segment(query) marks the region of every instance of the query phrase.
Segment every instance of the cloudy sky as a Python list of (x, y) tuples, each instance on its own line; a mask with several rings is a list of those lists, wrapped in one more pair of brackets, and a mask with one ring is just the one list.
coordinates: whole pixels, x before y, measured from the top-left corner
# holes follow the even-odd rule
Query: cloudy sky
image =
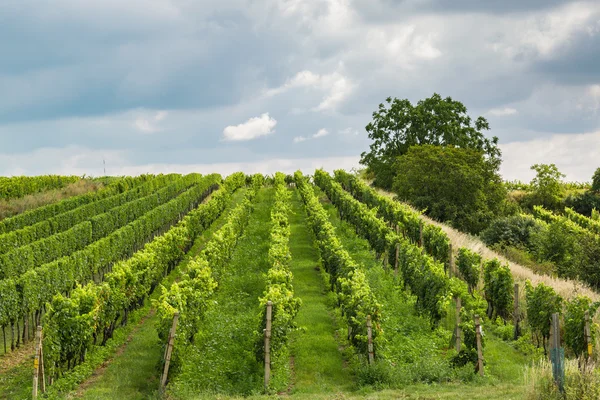
[(102, 175), (105, 159), (107, 175), (173, 171), (264, 172), (356, 167), (360, 153), (368, 148), (369, 141), (364, 129), (377, 105), (389, 96), (417, 101), (436, 92), (463, 102), (473, 117), (484, 115), (492, 125), (489, 134), (499, 136), (503, 154), (502, 173), (506, 179), (531, 179), (530, 164), (555, 162), (570, 180), (588, 181), (600, 161), (600, 1), (578, 2), (555, 0), (177, 0), (52, 0), (1, 0), (0, 9), (0, 175), (52, 173)]

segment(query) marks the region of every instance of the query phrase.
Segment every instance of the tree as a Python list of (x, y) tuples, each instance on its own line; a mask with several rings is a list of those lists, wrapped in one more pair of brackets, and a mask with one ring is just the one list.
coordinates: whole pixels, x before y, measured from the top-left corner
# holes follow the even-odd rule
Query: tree
[(474, 121), (468, 116), (466, 107), (460, 102), (448, 97), (444, 99), (435, 92), (431, 97), (420, 101), (414, 107), (408, 99), (401, 100), (389, 97), (385, 100), (388, 105), (380, 104), (378, 110), (373, 113), (373, 121), (366, 126), (369, 138), (373, 141), (368, 152), (363, 152), (361, 156), (361, 164), (367, 166), (369, 172), (375, 175), (375, 184), (390, 190), (395, 174), (393, 166), (398, 156), (406, 154), (411, 146), (427, 144), (438, 145), (450, 145), (462, 148), (474, 149), (483, 152), (495, 168), (499, 167), (501, 153), (497, 145), (498, 141), (497, 136), (490, 139), (485, 138), (482, 131), (489, 130), (489, 125), (486, 119), (480, 116)]
[(493, 166), (486, 161), (481, 151), (447, 146), (422, 145), (409, 148), (407, 154), (398, 158), (394, 168), (398, 173), (394, 180), (393, 189), (401, 199), (409, 202), (420, 209), (425, 209), (428, 215), (441, 221), (449, 221), (456, 228), (473, 233), (477, 233), (486, 227), (500, 213), (506, 197), (506, 191), (498, 174)]
[(531, 184), (533, 191), (528, 201), (531, 206), (536, 205), (541, 205), (550, 210), (557, 210), (561, 208), (564, 191), (563, 187), (561, 184), (561, 178), (566, 177), (558, 169), (555, 164), (536, 164), (531, 167), (532, 170), (536, 171), (536, 176), (532, 179)]
[(597, 168), (592, 178), (592, 184), (591, 189), (592, 191), (600, 194), (600, 168)]

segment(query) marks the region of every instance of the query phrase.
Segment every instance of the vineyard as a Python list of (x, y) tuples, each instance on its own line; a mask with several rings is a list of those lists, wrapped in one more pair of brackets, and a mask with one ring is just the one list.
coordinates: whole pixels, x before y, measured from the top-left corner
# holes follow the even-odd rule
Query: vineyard
[[(596, 213), (591, 219), (569, 209), (559, 215), (536, 205), (533, 214), (519, 217), (555, 241), (546, 250), (560, 256), (565, 236), (586, 247), (568, 259), (555, 257), (556, 276), (542, 281), (525, 279), (503, 260), (462, 246), (414, 209), (373, 188), (355, 174), (317, 170), (313, 174), (231, 175), (170, 174), (106, 179), (101, 188), (0, 218), (0, 398), (179, 399), (278, 396), (306, 398), (411, 398), (536, 399), (549, 390), (558, 398), (599, 398), (600, 388), (595, 386), (598, 332), (600, 266), (594, 265), (600, 245), (600, 223)], [(75, 177), (0, 178), (0, 198), (12, 199), (59, 188), (79, 180)], [(584, 289), (566, 291), (564, 278)]]

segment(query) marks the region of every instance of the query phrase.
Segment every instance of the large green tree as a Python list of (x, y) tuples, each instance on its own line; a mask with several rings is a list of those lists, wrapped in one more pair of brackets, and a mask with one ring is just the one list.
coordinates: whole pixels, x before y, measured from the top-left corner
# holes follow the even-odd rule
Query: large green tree
[(443, 98), (435, 92), (431, 97), (420, 101), (415, 106), (408, 100), (388, 97), (373, 114), (373, 120), (366, 127), (369, 137), (372, 141), (369, 152), (363, 152), (361, 156), (361, 164), (365, 165), (374, 176), (376, 185), (390, 189), (396, 172), (393, 167), (397, 157), (406, 154), (411, 146), (427, 144), (438, 145), (450, 145), (462, 148), (468, 148), (481, 151), (491, 165), (497, 169), (500, 163), (500, 153), (497, 136), (489, 139), (483, 135), (483, 131), (489, 130), (489, 125), (486, 119), (480, 116), (474, 121), (467, 113), (467, 108), (460, 102), (449, 97)]
[(422, 145), (410, 147), (405, 155), (398, 157), (394, 167), (398, 173), (394, 180), (393, 189), (401, 199), (409, 202), (420, 209), (425, 209), (428, 215), (438, 220), (451, 222), (456, 228), (476, 234), (488, 226), (495, 217), (503, 212), (506, 196), (506, 190), (495, 167), (486, 160), (482, 151), (466, 148), (446, 146)]

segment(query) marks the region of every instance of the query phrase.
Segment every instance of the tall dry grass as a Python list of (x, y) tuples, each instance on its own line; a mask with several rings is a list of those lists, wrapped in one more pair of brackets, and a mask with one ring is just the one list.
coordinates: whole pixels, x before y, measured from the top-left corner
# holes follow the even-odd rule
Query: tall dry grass
[(0, 220), (19, 214), (32, 209), (50, 204), (72, 197), (84, 194), (89, 192), (96, 191), (103, 187), (103, 183), (95, 182), (89, 179), (81, 179), (62, 188), (28, 195), (21, 198), (6, 200), (4, 199), (0, 200)]
[(526, 400), (546, 400), (550, 399), (565, 400), (595, 400), (600, 399), (600, 372), (594, 363), (589, 364), (584, 368), (579, 368), (578, 361), (574, 359), (565, 359), (565, 372), (564, 393), (560, 393), (558, 388), (554, 382), (552, 372), (552, 365), (546, 358), (533, 364), (525, 369), (525, 379), (527, 390)]

